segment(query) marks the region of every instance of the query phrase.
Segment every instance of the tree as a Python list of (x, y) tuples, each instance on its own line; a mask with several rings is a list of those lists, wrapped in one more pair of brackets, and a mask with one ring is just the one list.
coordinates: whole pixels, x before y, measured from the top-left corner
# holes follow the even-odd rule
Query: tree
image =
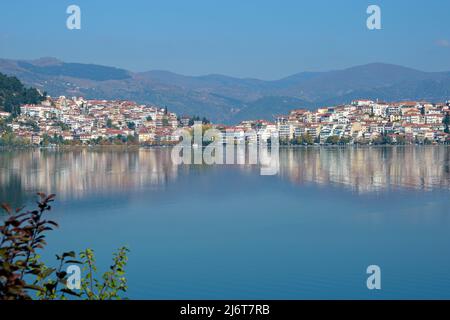
[(361, 145), (367, 145), (369, 141), (363, 137), (360, 137), (356, 139), (356, 144)]
[(70, 130), (70, 126), (61, 121), (56, 121), (55, 124), (56, 126), (60, 127), (62, 131), (68, 131)]
[(201, 118), (198, 116), (195, 116), (191, 117), (188, 124), (189, 124), (189, 126), (195, 125), (194, 124), (194, 122), (199, 122), (201, 121), (203, 125), (207, 125), (211, 123), (210, 120), (209, 120), (205, 117)]
[(128, 129), (133, 130), (137, 129), (136, 128), (136, 124), (133, 122), (127, 122), (127, 125)]
[[(97, 269), (93, 250), (87, 249), (81, 252), (78, 260), (75, 251), (66, 252), (56, 256), (59, 265), (55, 268), (49, 267), (41, 261), (38, 252), (46, 247), (46, 234), (59, 226), (56, 222), (46, 218), (47, 213), (51, 210), (51, 204), (56, 196), (39, 193), (40, 200), (36, 210), (23, 212), (19, 209), (14, 211), (6, 204), (2, 204), (2, 208), (7, 212), (8, 216), (0, 227), (0, 300), (33, 299), (32, 291), (36, 292), (35, 297), (46, 300), (53, 299), (67, 299), (67, 295), (75, 298), (93, 300), (120, 299), (122, 294), (126, 292), (127, 286), (124, 269), (128, 260), (127, 255), (129, 250), (125, 247), (120, 248), (113, 256), (113, 262), (109, 270), (98, 279), (97, 274)], [(77, 292), (65, 286), (69, 278), (65, 268), (69, 265), (79, 265), (87, 274), (81, 281), (81, 291)]]
[(40, 142), (41, 146), (47, 146), (51, 143), (51, 139), (49, 135), (46, 133), (42, 135), (41, 144)]
[(349, 144), (351, 142), (352, 138), (349, 136), (342, 136), (340, 139), (339, 143), (342, 144)]
[(38, 125), (35, 121), (28, 121), (24, 124), (27, 126), (32, 128), (31, 129), (32, 131), (38, 133), (36, 132), (40, 132), (40, 129)]
[(393, 144), (394, 142), (392, 136), (388, 135), (387, 135), (383, 138), (385, 139), (385, 143), (388, 144)]
[(381, 135), (379, 136), (378, 136), (374, 139), (373, 139), (372, 143), (373, 141), (373, 144), (377, 145), (381, 145), (385, 144), (385, 137)]
[(450, 128), (449, 130), (450, 122), (450, 113), (448, 112), (447, 112), (445, 117), (443, 121), (443, 122), (445, 125), (445, 133), (450, 133)]
[(302, 145), (303, 143), (303, 137), (301, 136), (297, 136), (293, 142), (294, 144), (298, 145)]
[(110, 270), (104, 273), (101, 277), (103, 281), (96, 280), (96, 277), (97, 267), (96, 267), (94, 251), (91, 249), (87, 249), (80, 253), (80, 258), (82, 259), (83, 269), (88, 274), (81, 280), (81, 286), (82, 294), (89, 300), (105, 300), (120, 299), (120, 292), (126, 292), (127, 288), (127, 282), (124, 276), (125, 272), (124, 269), (128, 261), (127, 254), (130, 251), (125, 247), (121, 247), (113, 256), (113, 263), (110, 268)]
[(24, 140), (24, 139), (16, 137), (16, 135), (10, 130), (6, 130), (0, 137), (0, 146), (19, 147), (29, 145), (29, 143)]
[(190, 118), (189, 122), (189, 126), (193, 126), (195, 122), (200, 121), (200, 118), (198, 116), (194, 116)]
[(207, 125), (205, 124), (210, 124), (210, 121), (205, 117), (203, 117), (202, 120), (202, 124)]
[(314, 138), (309, 134), (304, 134), (306, 135), (302, 135), (303, 142), (307, 144), (308, 145), (313, 145), (314, 143)]
[(328, 144), (337, 145), (340, 140), (339, 136), (331, 136), (326, 139), (326, 143)]
[(98, 137), (96, 138), (91, 140), (91, 143), (97, 145), (98, 145), (102, 144), (103, 140), (103, 137)]
[(396, 144), (401, 145), (402, 145), (406, 144), (406, 139), (404, 135), (398, 135), (396, 138)]
[(130, 144), (137, 144), (139, 142), (137, 137), (134, 135), (128, 135), (127, 138), (127, 143)]
[(45, 95), (41, 95), (36, 89), (32, 88), (25, 88), (23, 84), (15, 77), (10, 77), (0, 73), (0, 106), (4, 107), (5, 111), (11, 112), (14, 117), (20, 114), (20, 105), (25, 104), (37, 104), (45, 99)]

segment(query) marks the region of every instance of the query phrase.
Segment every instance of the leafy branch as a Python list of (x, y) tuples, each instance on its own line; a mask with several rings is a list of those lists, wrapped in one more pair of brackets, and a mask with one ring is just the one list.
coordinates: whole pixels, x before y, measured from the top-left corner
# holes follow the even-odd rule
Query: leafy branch
[[(22, 212), (23, 208), (13, 211), (9, 205), (3, 203), (1, 207), (7, 212), (8, 216), (0, 227), (0, 300), (31, 299), (35, 297), (48, 300), (57, 299), (65, 299), (69, 296), (79, 299), (95, 300), (120, 299), (122, 293), (126, 292), (127, 288), (125, 274), (125, 267), (128, 260), (127, 255), (129, 251), (126, 247), (122, 247), (113, 256), (113, 263), (109, 270), (103, 274), (99, 281), (95, 276), (97, 270), (93, 249), (86, 249), (79, 254), (80, 261), (74, 251), (66, 252), (55, 257), (59, 263), (57, 268), (52, 268), (43, 263), (37, 251), (44, 249), (47, 243), (45, 239), (47, 232), (52, 230), (59, 225), (54, 221), (45, 219), (44, 214), (51, 210), (51, 205), (56, 195), (46, 195), (42, 193), (37, 193), (41, 200), (37, 202), (37, 210)], [(67, 285), (70, 276), (66, 271), (68, 265), (80, 265), (81, 269), (88, 274), (80, 279), (81, 287), (79, 292), (69, 289)], [(29, 291), (38, 292), (33, 296)]]

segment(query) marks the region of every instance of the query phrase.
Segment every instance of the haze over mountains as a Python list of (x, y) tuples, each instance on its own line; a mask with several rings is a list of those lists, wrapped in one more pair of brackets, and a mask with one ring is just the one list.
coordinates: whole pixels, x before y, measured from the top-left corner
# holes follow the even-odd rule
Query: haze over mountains
[(222, 75), (186, 76), (164, 71), (132, 72), (117, 68), (90, 64), (66, 63), (54, 58), (42, 58), (32, 61), (0, 59), (0, 72), (16, 76), (27, 85), (47, 92), (51, 95), (82, 96), (86, 98), (113, 99), (125, 99), (165, 106), (181, 115), (198, 115), (205, 116), (215, 122), (234, 123), (244, 119), (262, 118), (272, 120), (273, 116), (297, 108), (315, 108), (328, 105), (344, 103), (360, 98), (380, 99), (389, 101), (410, 100), (444, 101), (450, 99), (450, 72), (426, 72), (395, 65), (376, 63), (353, 67), (347, 69), (325, 72), (302, 72), (279, 80), (269, 81), (254, 79), (242, 79)]

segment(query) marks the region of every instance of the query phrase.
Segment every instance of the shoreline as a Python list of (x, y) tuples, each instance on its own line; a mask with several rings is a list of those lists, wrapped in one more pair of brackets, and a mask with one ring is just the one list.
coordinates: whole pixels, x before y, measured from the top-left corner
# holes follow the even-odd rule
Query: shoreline
[[(59, 146), (53, 147), (31, 146), (0, 146), (0, 150), (2, 151), (33, 150), (63, 151), (72, 150), (99, 150), (103, 149), (120, 150), (124, 150), (157, 149), (170, 149), (174, 147), (173, 145), (163, 146), (165, 145), (160, 146), (120, 145), (100, 145), (96, 146), (82, 145), (77, 146)], [(390, 144), (382, 145), (357, 145), (353, 144), (351, 145), (280, 145), (278, 149), (312, 149), (310, 148), (318, 149), (322, 148), (331, 149), (356, 149), (379, 148), (396, 148), (419, 147), (429, 148), (440, 147), (450, 147), (450, 144), (429, 144), (431, 145), (417, 144), (391, 145)], [(205, 146), (201, 147), (205, 149)]]

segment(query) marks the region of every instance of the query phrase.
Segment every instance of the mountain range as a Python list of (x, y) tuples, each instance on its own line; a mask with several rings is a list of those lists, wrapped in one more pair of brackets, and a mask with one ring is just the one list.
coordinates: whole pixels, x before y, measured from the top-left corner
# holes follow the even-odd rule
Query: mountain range
[(338, 70), (323, 72), (302, 72), (277, 80), (270, 81), (247, 78), (238, 78), (215, 74), (200, 76), (187, 76), (165, 71), (133, 72), (118, 68), (91, 64), (69, 63), (53, 58), (41, 58), (36, 60), (20, 60), (0, 59), (0, 72), (18, 77), (25, 84), (39, 89), (53, 96), (65, 95), (101, 99), (124, 99), (163, 106), (182, 115), (197, 115), (204, 116), (215, 122), (234, 123), (244, 119), (273, 119), (273, 115), (282, 114), (294, 108), (316, 108), (322, 106), (346, 103), (359, 98), (377, 99), (389, 101), (412, 100), (444, 101), (450, 99), (450, 72), (426, 72), (392, 64), (374, 63)]

